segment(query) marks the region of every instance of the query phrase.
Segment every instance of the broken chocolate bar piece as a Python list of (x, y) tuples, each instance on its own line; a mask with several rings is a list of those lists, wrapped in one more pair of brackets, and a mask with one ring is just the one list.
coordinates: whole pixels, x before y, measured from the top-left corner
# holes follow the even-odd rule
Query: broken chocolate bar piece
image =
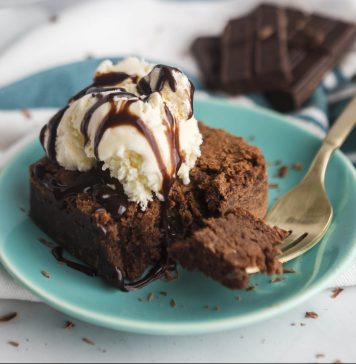
[(289, 111), (301, 107), (319, 84), (326, 73), (336, 65), (340, 59), (352, 45), (356, 38), (356, 29), (355, 25), (317, 15), (311, 15), (306, 19), (303, 13), (294, 13), (293, 21), (298, 23), (298, 16), (300, 23), (304, 22), (297, 31), (288, 36), (289, 57), (292, 70), (293, 80), (289, 86), (283, 87), (279, 90), (267, 92), (266, 95), (273, 106), (280, 111)]
[(287, 43), (287, 21), (284, 9), (269, 5), (262, 5), (249, 15), (245, 17), (235, 19), (229, 22), (224, 31), (222, 38), (221, 61), (221, 76), (222, 88), (231, 93), (249, 92), (275, 89), (283, 86), (287, 86), (291, 80), (291, 74), (288, 60)]
[(198, 63), (207, 87), (214, 88), (218, 88), (220, 85), (220, 37), (199, 37), (193, 42), (192, 47), (192, 52), (196, 59)]

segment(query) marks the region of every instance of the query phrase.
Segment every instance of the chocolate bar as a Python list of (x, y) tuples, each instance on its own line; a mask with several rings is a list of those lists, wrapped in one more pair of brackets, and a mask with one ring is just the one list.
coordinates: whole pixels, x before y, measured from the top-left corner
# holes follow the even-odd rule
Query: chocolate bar
[(264, 92), (273, 106), (281, 111), (289, 111), (300, 107), (310, 96), (327, 72), (334, 67), (356, 39), (356, 25), (314, 14), (309, 14), (293, 8), (282, 8), (271, 5), (262, 4), (247, 16), (231, 20), (226, 27), (220, 41), (218, 37), (201, 37), (194, 43), (193, 51), (209, 87), (222, 89), (232, 94), (255, 92)]
[(202, 74), (205, 81), (206, 86), (214, 89), (220, 87), (220, 37), (198, 37), (193, 43), (191, 48), (192, 52), (196, 59), (200, 68)]
[(284, 9), (269, 5), (261, 5), (254, 12), (247, 16), (230, 21), (224, 31), (222, 38), (221, 61), (221, 78), (222, 88), (231, 93), (247, 92), (269, 90), (283, 86), (287, 86), (292, 79), (288, 60), (287, 43), (287, 19)]
[[(299, 14), (300, 20), (305, 22), (299, 29), (288, 36), (288, 42), (289, 58), (292, 70), (293, 81), (286, 87), (281, 87), (280, 90), (267, 92), (266, 96), (273, 106), (280, 111), (289, 111), (301, 107), (320, 83), (326, 72), (334, 67), (354, 42), (356, 38), (356, 29), (355, 25), (317, 15), (312, 15), (305, 19), (305, 15)], [(294, 21), (298, 21), (298, 15), (294, 14), (295, 18)]]

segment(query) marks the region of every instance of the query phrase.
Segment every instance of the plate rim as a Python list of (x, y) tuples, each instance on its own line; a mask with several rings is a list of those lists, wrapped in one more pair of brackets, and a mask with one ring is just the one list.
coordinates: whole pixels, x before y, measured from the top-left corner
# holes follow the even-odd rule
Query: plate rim
[[(47, 304), (64, 313), (76, 318), (96, 325), (118, 330), (134, 333), (157, 335), (167, 334), (174, 335), (200, 334), (218, 332), (253, 324), (263, 320), (271, 318), (283, 313), (297, 306), (325, 288), (341, 273), (346, 270), (356, 256), (356, 243), (349, 255), (344, 258), (342, 264), (327, 273), (314, 284), (301, 293), (287, 298), (279, 303), (262, 309), (257, 312), (248, 313), (241, 317), (216, 318), (203, 322), (173, 322), (169, 321), (162, 323), (154, 321), (144, 321), (132, 319), (127, 319), (93, 312), (77, 305), (70, 304), (48, 293), (42, 288), (28, 280), (17, 272), (16, 268), (9, 263), (0, 251), (0, 262), (16, 281), (40, 298)], [(237, 104), (231, 101), (212, 97), (198, 99), (198, 102), (239, 108), (254, 112), (262, 116), (268, 114), (272, 116), (278, 122), (288, 123), (289, 127), (296, 128), (320, 141), (318, 137), (294, 121), (278, 113), (260, 107)], [(26, 148), (35, 143), (35, 131), (19, 141), (4, 154), (0, 164), (0, 184), (7, 170)], [(356, 183), (356, 172), (351, 162), (341, 151), (337, 149), (336, 153), (345, 167)]]

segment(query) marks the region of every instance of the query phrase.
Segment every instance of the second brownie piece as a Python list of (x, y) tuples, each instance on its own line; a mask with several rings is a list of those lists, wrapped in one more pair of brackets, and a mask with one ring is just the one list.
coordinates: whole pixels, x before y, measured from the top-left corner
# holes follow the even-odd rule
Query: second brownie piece
[(246, 287), (248, 279), (247, 268), (256, 266), (263, 272), (273, 274), (281, 272), (281, 266), (275, 258), (280, 253), (279, 246), (288, 233), (280, 228), (270, 227), (247, 211), (240, 209), (236, 209), (226, 213), (223, 217), (207, 219), (203, 228), (194, 232), (190, 238), (173, 243), (169, 250), (170, 255), (180, 262), (182, 266), (189, 270), (199, 270), (228, 287), (233, 289)]

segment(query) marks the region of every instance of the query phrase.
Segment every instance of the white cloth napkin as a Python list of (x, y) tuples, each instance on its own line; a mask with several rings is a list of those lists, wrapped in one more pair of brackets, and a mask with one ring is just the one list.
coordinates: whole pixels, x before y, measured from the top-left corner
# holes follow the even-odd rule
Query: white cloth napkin
[[(244, 12), (255, 6), (258, 1), (243, 0), (195, 1), (134, 0), (129, 1), (102, 0), (80, 3), (60, 14), (57, 23), (45, 22), (10, 46), (0, 55), (0, 86), (45, 68), (85, 58), (87, 55), (101, 56), (138, 54), (148, 58), (176, 64), (196, 75), (198, 71), (187, 49), (188, 44), (198, 35), (219, 33), (228, 19)], [(4, 112), (0, 110), (0, 165), (14, 149), (14, 143), (38, 128), (49, 118), (54, 110), (30, 110), (31, 118), (21, 111)], [(348, 19), (356, 18), (356, 3), (351, 0), (294, 0), (293, 5), (303, 7), (309, 10), (316, 9), (322, 12)], [(17, 285), (0, 266), (0, 299), (13, 299), (36, 300), (36, 298)], [(356, 261), (352, 268), (335, 282), (335, 286), (356, 285)], [(287, 0), (274, 1), (286, 4)], [(0, 22), (0, 39), (2, 31)], [(5, 30), (11, 31), (11, 27)]]

